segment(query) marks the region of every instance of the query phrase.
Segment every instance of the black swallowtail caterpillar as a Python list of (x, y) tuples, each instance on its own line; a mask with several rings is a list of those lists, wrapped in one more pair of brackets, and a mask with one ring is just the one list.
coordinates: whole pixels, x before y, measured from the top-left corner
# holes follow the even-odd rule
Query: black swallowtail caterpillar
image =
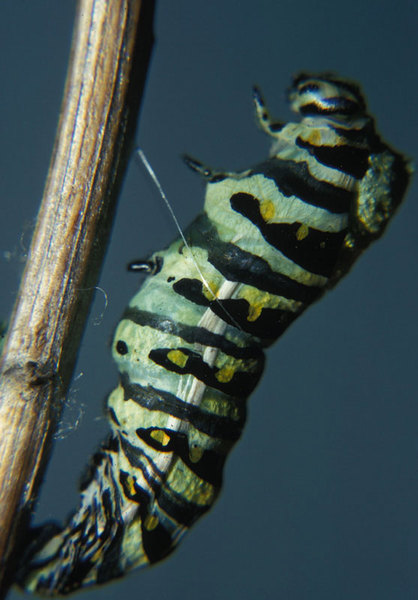
[(294, 79), (289, 95), (291, 108), (302, 116), (300, 123), (273, 123), (257, 89), (254, 93), (256, 116), (263, 130), (274, 139), (269, 159), (238, 174), (212, 170), (187, 157), (185, 161), (207, 181), (205, 208), (180, 238), (136, 267), (148, 272), (146, 280), (125, 311), (115, 333), (112, 349), (120, 374), (119, 386), (110, 394), (107, 408), (112, 433), (93, 459), (90, 470), (81, 485), (81, 505), (64, 526), (46, 525), (34, 531), (34, 540), (17, 577), (24, 588), (49, 595), (62, 594), (123, 575), (126, 571), (165, 559), (196, 520), (209, 510), (219, 494), (225, 458), (240, 436), (245, 421), (246, 401), (262, 375), (265, 349), (277, 339), (297, 316), (348, 272), (353, 262), (371, 242), (380, 236), (404, 196), (411, 170), (406, 160), (380, 139), (358, 86), (332, 75), (300, 75)]

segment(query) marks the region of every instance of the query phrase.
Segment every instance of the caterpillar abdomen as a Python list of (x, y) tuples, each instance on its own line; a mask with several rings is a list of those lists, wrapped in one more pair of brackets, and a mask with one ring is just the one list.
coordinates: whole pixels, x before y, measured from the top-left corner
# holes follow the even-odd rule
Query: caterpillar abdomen
[(241, 433), (245, 422), (246, 400), (258, 382), (263, 371), (264, 349), (276, 340), (291, 322), (347, 272), (353, 262), (371, 241), (380, 236), (406, 191), (410, 170), (405, 159), (381, 141), (366, 110), (364, 100), (357, 86), (335, 77), (301, 75), (294, 80), (290, 95), (292, 108), (302, 116), (301, 123), (273, 123), (258, 92), (254, 92), (257, 115), (261, 126), (274, 140), (270, 158), (256, 166), (239, 173), (214, 172), (188, 157), (187, 163), (208, 181), (204, 210), (185, 232), (185, 241), (181, 238), (139, 266), (150, 274), (125, 311), (115, 333), (112, 351), (120, 373), (119, 386), (109, 395), (108, 408), (111, 436), (98, 453), (82, 485), (80, 507), (62, 528), (44, 529), (18, 576), (24, 588), (46, 594), (66, 594), (82, 586), (104, 582), (131, 569), (159, 561), (168, 555), (195, 521), (209, 509), (219, 494), (226, 457)]

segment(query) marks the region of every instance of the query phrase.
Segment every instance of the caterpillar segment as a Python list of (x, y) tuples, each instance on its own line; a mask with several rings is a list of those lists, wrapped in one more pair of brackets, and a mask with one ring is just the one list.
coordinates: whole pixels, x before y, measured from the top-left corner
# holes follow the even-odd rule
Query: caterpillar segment
[(103, 583), (136, 568), (157, 562), (170, 554), (193, 523), (210, 509), (221, 490), (223, 465), (229, 452), (242, 433), (246, 415), (246, 402), (262, 375), (265, 351), (306, 308), (347, 273), (355, 259), (375, 239), (381, 235), (404, 196), (411, 170), (407, 160), (380, 139), (358, 86), (336, 76), (302, 74), (295, 78), (289, 92), (289, 102), (301, 120), (288, 124), (272, 121), (259, 91), (254, 92), (255, 113), (261, 129), (273, 139), (269, 158), (253, 167), (237, 173), (215, 171), (186, 156), (186, 163), (207, 181), (204, 209), (185, 232), (186, 244), (181, 237), (143, 262), (132, 264), (133, 269), (147, 273), (145, 281), (124, 312), (115, 332), (112, 350), (119, 372), (119, 384), (109, 397), (107, 408), (111, 434), (94, 458), (82, 484), (80, 506), (63, 526), (44, 525), (36, 534), (19, 570), (18, 581), (25, 589), (47, 595), (67, 594), (83, 586)]

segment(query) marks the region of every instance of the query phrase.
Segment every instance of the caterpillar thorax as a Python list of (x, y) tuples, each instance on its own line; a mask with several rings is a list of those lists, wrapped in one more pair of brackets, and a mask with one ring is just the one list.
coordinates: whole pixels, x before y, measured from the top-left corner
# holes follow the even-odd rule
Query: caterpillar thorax
[(150, 273), (124, 313), (116, 329), (112, 349), (120, 374), (119, 384), (107, 400), (111, 433), (82, 484), (80, 506), (63, 527), (46, 527), (31, 548), (18, 578), (25, 588), (47, 594), (65, 594), (81, 586), (104, 582), (134, 568), (158, 561), (170, 553), (190, 526), (210, 508), (219, 493), (226, 456), (240, 435), (245, 421), (246, 401), (263, 373), (264, 349), (272, 343), (304, 309), (348, 271), (353, 261), (372, 240), (380, 236), (404, 195), (409, 176), (407, 161), (379, 139), (358, 86), (330, 75), (301, 75), (294, 79), (289, 95), (292, 108), (302, 116), (300, 122), (286, 124), (272, 121), (257, 89), (254, 93), (256, 115), (263, 130), (274, 139), (269, 159), (240, 173), (216, 172), (187, 157), (188, 165), (203, 176), (207, 183), (204, 210), (180, 238), (139, 266)]

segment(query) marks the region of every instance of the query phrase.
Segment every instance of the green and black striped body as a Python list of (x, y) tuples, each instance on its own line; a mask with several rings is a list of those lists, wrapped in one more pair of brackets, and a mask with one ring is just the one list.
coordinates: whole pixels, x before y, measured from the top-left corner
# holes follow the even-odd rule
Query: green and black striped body
[(263, 129), (274, 139), (270, 159), (240, 173), (214, 172), (188, 158), (187, 163), (208, 181), (204, 209), (181, 238), (162, 251), (155, 253), (147, 264), (150, 273), (124, 313), (115, 333), (112, 351), (120, 372), (120, 382), (107, 401), (112, 435), (97, 455), (81, 488), (81, 505), (63, 528), (45, 527), (19, 579), (26, 589), (52, 595), (68, 593), (84, 585), (100, 583), (123, 574), (127, 570), (159, 561), (171, 552), (191, 525), (212, 506), (221, 489), (223, 465), (230, 450), (239, 438), (245, 422), (247, 399), (257, 384), (263, 371), (264, 349), (274, 342), (295, 318), (345, 274), (362, 250), (381, 233), (404, 195), (410, 171), (404, 158), (380, 141), (357, 86), (335, 77), (301, 75), (294, 80), (290, 95), (291, 107), (303, 117), (299, 123), (272, 123), (259, 93), (255, 92), (256, 113)]

